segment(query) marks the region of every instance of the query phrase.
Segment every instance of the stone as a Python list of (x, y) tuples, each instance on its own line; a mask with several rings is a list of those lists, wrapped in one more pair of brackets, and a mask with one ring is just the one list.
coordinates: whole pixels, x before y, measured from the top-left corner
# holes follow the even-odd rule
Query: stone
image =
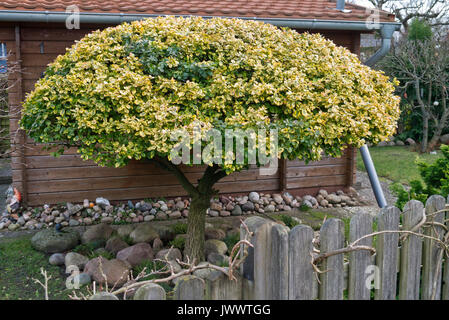
[(249, 211), (253, 211), (254, 210), (254, 206), (253, 202), (249, 201), (247, 202), (241, 206), (241, 209), (245, 212)]
[(75, 205), (71, 205), (70, 209), (69, 206), (67, 212), (70, 215), (68, 216), (72, 216), (76, 214), (82, 210), (83, 208), (83, 206), (79, 204)]
[(69, 222), (69, 226), (73, 227), (75, 226), (79, 226), (80, 224), (80, 222), (79, 221), (74, 219), (70, 219)]
[(108, 224), (109, 224), (113, 223), (114, 219), (113, 217), (104, 217), (101, 219), (101, 223)]
[(182, 254), (180, 250), (176, 248), (170, 248), (168, 249), (163, 249), (159, 251), (156, 255), (156, 259), (170, 261), (176, 261), (179, 259), (181, 262), (182, 260)]
[(90, 284), (92, 281), (92, 280), (91, 276), (87, 273), (86, 273), (82, 272), (84, 273), (76, 273), (68, 277), (67, 281), (66, 279), (66, 283), (68, 282), (73, 284), (77, 287), (74, 288), (79, 288), (79, 287)]
[(105, 206), (109, 206), (111, 205), (108, 199), (102, 197), (98, 197), (97, 199), (96, 197), (96, 205), (104, 209), (107, 207)]
[(228, 262), (229, 257), (225, 255), (214, 252), (211, 252), (207, 257), (207, 261), (215, 265), (221, 266)]
[(324, 199), (320, 201), (320, 206), (325, 207), (327, 207), (329, 203), (326, 199)]
[(88, 199), (84, 199), (83, 202), (83, 207), (85, 208), (89, 208), (90, 204)]
[(156, 253), (160, 251), (163, 247), (163, 241), (162, 243), (161, 239), (157, 238), (153, 241), (152, 248), (154, 253)]
[(223, 217), (227, 217), (231, 215), (231, 212), (223, 210), (221, 211), (220, 212), (220, 216)]
[(302, 206), (310, 208), (313, 208), (313, 204), (308, 200), (303, 200), (301, 204)]
[(156, 219), (161, 220), (166, 220), (168, 219), (168, 215), (164, 212), (158, 212), (155, 217)]
[(65, 264), (67, 269), (70, 266), (76, 266), (79, 270), (83, 270), (84, 269), (86, 264), (89, 260), (88, 258), (78, 253), (74, 252), (70, 252), (66, 254), (65, 259)]
[(168, 215), (170, 219), (178, 219), (182, 217), (182, 215), (180, 211), (176, 210), (169, 214)]
[(220, 212), (218, 211), (222, 210), (222, 206), (221, 203), (217, 202), (211, 202), (210, 207), (211, 211), (212, 210)]
[(61, 232), (57, 232), (54, 228), (50, 228), (37, 232), (31, 239), (31, 243), (33, 247), (37, 250), (42, 251), (46, 253), (51, 253), (64, 252), (69, 250), (73, 248), (78, 245), (80, 238), (78, 232), (72, 229), (68, 230), (64, 230)]
[(285, 191), (282, 195), (283, 200), (284, 200), (287, 205), (291, 205), (290, 204), (293, 200), (294, 198), (290, 193), (286, 192)]
[(241, 216), (242, 214), (242, 209), (240, 205), (235, 205), (235, 206), (231, 213), (234, 216)]
[(397, 140), (395, 144), (395, 145), (400, 146), (404, 146), (405, 144), (403, 141), (399, 140)]
[(320, 189), (318, 192), (319, 195), (323, 196), (323, 198), (326, 198), (328, 196), (328, 192), (324, 189)]
[(212, 217), (218, 217), (219, 215), (219, 211), (213, 210), (209, 210), (209, 215)]
[(88, 273), (92, 278), (92, 280), (102, 284), (107, 283), (111, 286), (115, 285), (120, 286), (124, 284), (127, 280), (130, 268), (131, 268), (129, 264), (124, 261), (118, 259), (108, 260), (105, 258), (100, 256), (91, 260), (86, 264), (84, 272)]
[(184, 201), (177, 201), (175, 205), (176, 208), (180, 210), (184, 209), (185, 208), (185, 204)]
[(270, 204), (266, 206), (264, 210), (264, 211), (268, 213), (275, 212), (275, 206), (271, 204)]
[(140, 224), (131, 232), (129, 236), (131, 239), (133, 244), (144, 242), (150, 243), (151, 242), (155, 239), (159, 237), (160, 237), (158, 233), (151, 225), (147, 224)]
[(176, 235), (172, 227), (165, 225), (158, 224), (155, 224), (153, 225), (154, 231), (155, 229), (157, 233), (159, 238), (164, 242), (166, 243), (174, 239)]
[(251, 192), (248, 197), (250, 201), (254, 202), (258, 202), (260, 199), (260, 195), (256, 192)]
[(326, 199), (332, 204), (336, 204), (341, 202), (341, 197), (337, 195), (333, 194), (329, 194)]
[(61, 253), (55, 253), (50, 256), (49, 261), (50, 264), (53, 265), (59, 266), (64, 264), (65, 262), (65, 255)]
[(106, 243), (105, 249), (109, 252), (115, 255), (120, 251), (128, 247), (129, 247), (129, 245), (119, 237), (111, 237)]
[(221, 229), (213, 228), (209, 228), (205, 229), (205, 238), (206, 240), (213, 239), (222, 240), (226, 237), (226, 233)]
[(175, 286), (174, 291), (174, 300), (204, 300), (205, 285), (204, 281), (200, 278), (192, 275), (186, 275), (188, 276), (183, 276), (178, 279)]
[(273, 194), (273, 200), (278, 204), (282, 204), (284, 200), (283, 199), (281, 195), (279, 194)]
[(88, 217), (87, 217), (83, 219), (83, 223), (88, 226), (92, 225), (92, 219)]
[(146, 215), (143, 220), (146, 222), (148, 222), (154, 220), (155, 217), (152, 215)]
[(117, 254), (117, 259), (125, 261), (129, 263), (133, 267), (137, 266), (144, 261), (152, 261), (154, 257), (153, 251), (150, 245), (145, 242), (141, 242), (143, 243), (138, 243), (134, 245), (121, 250)]
[(153, 283), (149, 283), (138, 288), (134, 295), (133, 299), (136, 300), (166, 300), (166, 295), (165, 291), (160, 285)]
[(134, 230), (134, 226), (130, 225), (122, 225), (117, 228), (117, 233), (120, 237), (124, 238), (130, 235), (133, 230)]
[(416, 143), (412, 138), (408, 138), (405, 140), (405, 144), (412, 146), (416, 145)]
[(106, 292), (99, 292), (89, 298), (89, 300), (119, 300), (116, 296), (110, 293)]
[(83, 234), (81, 238), (83, 244), (98, 240), (102, 240), (107, 241), (111, 236), (114, 231), (111, 227), (107, 224), (102, 223), (88, 228)]
[(228, 250), (227, 246), (223, 241), (216, 239), (210, 239), (205, 241), (205, 246), (204, 244), (205, 251), (205, 255), (206, 257), (211, 253), (213, 252), (221, 254), (226, 254)]

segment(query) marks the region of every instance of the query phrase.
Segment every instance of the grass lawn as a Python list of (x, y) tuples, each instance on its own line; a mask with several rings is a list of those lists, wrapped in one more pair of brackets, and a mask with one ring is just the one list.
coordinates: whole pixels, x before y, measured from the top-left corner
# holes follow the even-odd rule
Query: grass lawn
[[(384, 177), (396, 182), (407, 184), (412, 180), (422, 180), (415, 162), (418, 157), (426, 162), (431, 163), (441, 156), (440, 151), (437, 155), (431, 154), (419, 154), (410, 150), (408, 147), (398, 146), (387, 146), (383, 147), (373, 147), (369, 149), (377, 172), (380, 177)], [(357, 160), (357, 169), (359, 170), (366, 171), (359, 150)]]
[(48, 256), (31, 248), (30, 236), (0, 241), (0, 300), (40, 300), (44, 299), (44, 290), (40, 285), (35, 283), (32, 279), (37, 279), (43, 282), (43, 277), (40, 273), (40, 268), (43, 267), (51, 277), (49, 281), (49, 300), (56, 300), (69, 299), (68, 295), (72, 290), (66, 289), (65, 283), (65, 279), (62, 275), (63, 270), (59, 267), (50, 265), (48, 261)]

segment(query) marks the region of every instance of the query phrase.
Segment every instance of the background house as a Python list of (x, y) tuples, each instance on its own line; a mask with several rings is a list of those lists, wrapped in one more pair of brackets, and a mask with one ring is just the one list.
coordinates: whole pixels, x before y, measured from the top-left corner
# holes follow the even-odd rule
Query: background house
[[(201, 0), (190, 1), (172, 0), (87, 0), (81, 1), (8, 0), (0, 2), (0, 46), (9, 53), (8, 62), (19, 64), (21, 71), (10, 75), (9, 103), (11, 119), (10, 130), (13, 134), (11, 142), (13, 150), (12, 161), (13, 184), (21, 191), (25, 200), (31, 205), (68, 201), (75, 202), (102, 196), (112, 200), (123, 200), (186, 195), (184, 190), (173, 176), (144, 161), (135, 161), (124, 168), (99, 168), (92, 162), (81, 160), (74, 149), (69, 149), (62, 157), (55, 158), (18, 130), (21, 104), (49, 63), (89, 32), (127, 21), (162, 15), (235, 17), (247, 19), (255, 19), (281, 26), (291, 27), (300, 32), (319, 32), (339, 45), (346, 47), (356, 54), (360, 54), (360, 38), (362, 33), (371, 33), (377, 26), (370, 26), (371, 12), (362, 7), (348, 4), (343, 9), (344, 1), (338, 1), (338, 10), (336, 1), (312, 0), (223, 0), (219, 1)], [(327, 158), (307, 165), (299, 161), (281, 161), (277, 176), (260, 176), (257, 168), (228, 176), (216, 185), (222, 193), (240, 193), (252, 191), (276, 192), (285, 189), (294, 194), (314, 193), (321, 187), (333, 191), (353, 185), (355, 177), (355, 150), (350, 148), (341, 159)], [(80, 12), (80, 29), (66, 29), (66, 19), (73, 12), (65, 13), (70, 5), (76, 5)], [(394, 15), (381, 11), (377, 21), (381, 24), (394, 23)], [(196, 181), (202, 173), (202, 168), (185, 168), (189, 179)]]

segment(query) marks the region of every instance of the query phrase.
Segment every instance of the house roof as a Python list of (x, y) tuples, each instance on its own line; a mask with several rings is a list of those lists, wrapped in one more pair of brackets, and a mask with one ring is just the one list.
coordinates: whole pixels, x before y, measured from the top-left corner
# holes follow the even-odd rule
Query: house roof
[[(106, 14), (110, 13), (139, 14), (170, 15), (220, 16), (225, 17), (246, 17), (292, 19), (307, 19), (353, 21), (365, 21), (372, 15), (372, 11), (360, 6), (346, 3), (346, 8), (351, 12), (343, 12), (336, 10), (336, 1), (326, 0), (24, 0), (20, 1), (14, 0), (5, 0), (0, 3), (0, 11), (55, 12), (65, 12), (68, 6), (77, 5), (82, 13), (97, 13)], [(394, 15), (384, 11), (379, 11), (379, 22), (394, 22)]]

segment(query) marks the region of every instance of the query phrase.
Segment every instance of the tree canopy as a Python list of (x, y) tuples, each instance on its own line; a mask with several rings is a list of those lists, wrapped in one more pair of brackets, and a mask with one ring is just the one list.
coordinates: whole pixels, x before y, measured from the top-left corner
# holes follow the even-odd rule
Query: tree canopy
[[(394, 85), (386, 75), (361, 64), (356, 55), (317, 34), (301, 33), (254, 21), (215, 18), (211, 19), (165, 17), (122, 24), (89, 34), (49, 65), (43, 78), (39, 80), (23, 105), (21, 125), (36, 142), (55, 143), (77, 147), (82, 157), (107, 166), (123, 166), (130, 160), (158, 157), (169, 158), (171, 149), (179, 142), (170, 140), (171, 131), (179, 129), (193, 130), (194, 123), (200, 123), (203, 133), (210, 128), (251, 128), (276, 126), (279, 130), (279, 156), (283, 158), (313, 160), (319, 159), (322, 153), (337, 157), (347, 145), (359, 146), (367, 142), (376, 143), (394, 134), (399, 113), (399, 98), (394, 95)], [(228, 173), (241, 169), (240, 165), (223, 165)]]

